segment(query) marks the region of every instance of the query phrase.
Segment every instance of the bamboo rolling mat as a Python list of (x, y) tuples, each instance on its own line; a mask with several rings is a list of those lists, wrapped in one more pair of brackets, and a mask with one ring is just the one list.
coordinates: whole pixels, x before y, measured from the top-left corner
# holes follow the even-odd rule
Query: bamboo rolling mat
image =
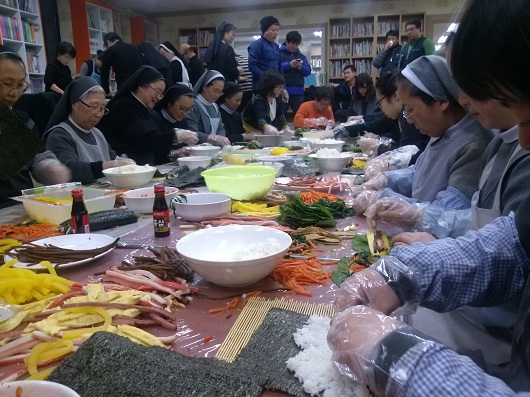
[(249, 299), (241, 313), (229, 332), (217, 353), (216, 358), (232, 363), (235, 360), (241, 351), (247, 344), (254, 333), (261, 325), (269, 310), (273, 308), (287, 310), (306, 315), (333, 316), (334, 310), (332, 304), (318, 304), (306, 302), (301, 302), (293, 300), (285, 300), (284, 298), (271, 300), (261, 297), (254, 297)]

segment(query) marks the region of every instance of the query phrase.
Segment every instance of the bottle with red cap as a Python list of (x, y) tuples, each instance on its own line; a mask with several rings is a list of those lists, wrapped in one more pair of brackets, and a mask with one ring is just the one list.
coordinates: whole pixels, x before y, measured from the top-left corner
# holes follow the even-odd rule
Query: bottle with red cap
[(73, 197), (71, 216), (71, 220), (73, 232), (75, 234), (90, 233), (88, 214), (83, 198), (83, 189), (75, 189), (71, 191)]
[(162, 185), (154, 185), (155, 198), (153, 208), (153, 213), (154, 231), (155, 237), (166, 237), (170, 235), (170, 222), (169, 209), (165, 197), (165, 187)]

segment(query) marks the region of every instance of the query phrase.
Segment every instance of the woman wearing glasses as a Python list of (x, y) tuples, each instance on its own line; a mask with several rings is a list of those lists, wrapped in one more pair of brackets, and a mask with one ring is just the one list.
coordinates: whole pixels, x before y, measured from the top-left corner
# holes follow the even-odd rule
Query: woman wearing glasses
[(173, 130), (162, 131), (157, 122), (156, 113), (153, 109), (158, 102), (164, 98), (163, 94), (166, 87), (166, 83), (162, 74), (152, 67), (144, 65), (136, 70), (122, 86), (108, 104), (109, 114), (102, 119), (100, 127), (111, 147), (121, 154), (125, 154), (140, 164), (147, 164), (154, 165), (166, 163), (171, 146), (176, 135)]
[(66, 89), (50, 119), (44, 138), (46, 145), (46, 149), (54, 153), (60, 161), (68, 167), (72, 174), (72, 181), (80, 182), (84, 184), (93, 183), (97, 179), (103, 177), (102, 170), (129, 163), (131, 161), (115, 161), (116, 153), (111, 149), (102, 133), (95, 127), (108, 111), (105, 105), (105, 93), (103, 89), (95, 79), (85, 76), (79, 76)]
[(195, 97), (193, 108), (186, 118), (189, 129), (197, 132), (200, 143), (208, 143), (222, 147), (226, 145), (230, 145), (230, 140), (226, 137), (226, 133), (219, 108), (216, 102), (223, 94), (225, 80), (222, 74), (214, 70), (209, 70), (202, 75), (195, 85), (193, 90)]
[[(443, 208), (463, 209), (470, 207), (472, 194), (478, 190), (481, 156), (493, 136), (492, 132), (481, 127), (458, 102), (459, 90), (449, 73), (445, 59), (437, 56), (424, 56), (411, 63), (402, 71), (398, 81), (398, 94), (403, 106), (403, 117), (423, 133), (431, 138), (425, 150), (415, 164), (407, 168), (380, 173), (357, 188), (357, 196), (355, 205), (357, 212), (364, 213), (370, 204), (384, 197), (398, 197), (410, 202), (430, 202)], [(452, 196), (458, 193), (463, 199), (456, 208)]]
[(23, 60), (7, 46), (0, 45), (0, 132), (0, 159), (0, 208), (14, 204), (8, 197), (20, 195), (23, 189), (34, 188), (31, 175), (39, 182), (43, 184), (51, 184), (68, 182), (70, 178), (70, 170), (57, 160), (54, 154), (47, 151), (42, 153), (43, 143), (26, 125), (27, 118), (21, 118), (19, 112), (15, 112), (12, 107), (29, 87), (26, 81), (26, 70)]

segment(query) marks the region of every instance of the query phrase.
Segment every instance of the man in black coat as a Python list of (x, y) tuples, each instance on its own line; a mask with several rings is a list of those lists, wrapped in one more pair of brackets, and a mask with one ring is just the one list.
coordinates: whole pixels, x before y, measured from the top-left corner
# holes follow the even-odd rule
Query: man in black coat
[(101, 54), (100, 58), (102, 62), (101, 73), (101, 84), (107, 95), (110, 91), (109, 86), (109, 75), (110, 69), (112, 66), (118, 90), (125, 82), (143, 63), (142, 55), (139, 49), (134, 45), (122, 42), (121, 36), (114, 32), (110, 32), (104, 35), (104, 45), (107, 49)]

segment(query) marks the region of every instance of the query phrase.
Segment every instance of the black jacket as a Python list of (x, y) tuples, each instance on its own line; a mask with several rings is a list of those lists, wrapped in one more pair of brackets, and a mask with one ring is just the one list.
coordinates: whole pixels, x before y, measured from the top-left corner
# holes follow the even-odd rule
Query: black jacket
[(223, 123), (225, 127), (226, 137), (232, 142), (242, 142), (245, 131), (243, 127), (243, 121), (241, 115), (237, 112), (230, 113), (225, 110), (221, 105), (220, 110)]
[(226, 43), (222, 42), (219, 48), (217, 53), (211, 62), (207, 64), (208, 70), (216, 70), (220, 72), (224, 77), (226, 81), (237, 81), (237, 77), (239, 76), (238, 65), (235, 56), (234, 49)]
[(113, 68), (118, 89), (131, 75), (132, 75), (137, 68), (143, 65), (142, 52), (134, 45), (118, 41), (101, 54), (100, 58), (102, 62), (101, 73), (101, 84), (107, 94), (109, 91), (109, 76), (110, 68)]
[(341, 109), (346, 110), (349, 108), (352, 98), (354, 90), (353, 86), (351, 87), (344, 81), (334, 88), (334, 94), (333, 111)]

